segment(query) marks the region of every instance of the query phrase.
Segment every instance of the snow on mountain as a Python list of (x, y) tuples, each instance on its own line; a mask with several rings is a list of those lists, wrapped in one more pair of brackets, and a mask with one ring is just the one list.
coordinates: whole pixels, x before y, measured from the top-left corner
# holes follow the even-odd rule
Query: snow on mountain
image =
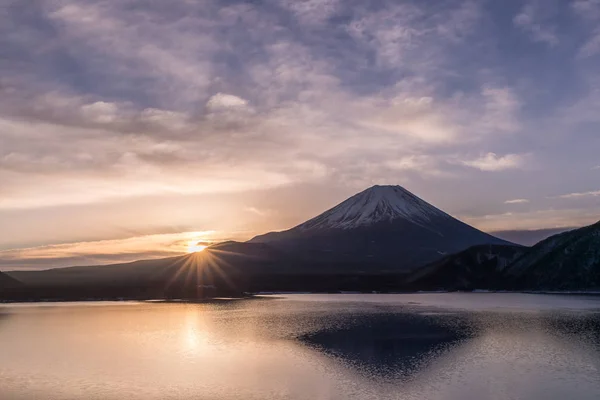
[(305, 230), (330, 228), (350, 229), (383, 221), (392, 221), (399, 218), (405, 219), (419, 225), (430, 223), (434, 217), (451, 218), (449, 215), (427, 203), (400, 186), (374, 186), (351, 197), (328, 211), (298, 226), (294, 229)]

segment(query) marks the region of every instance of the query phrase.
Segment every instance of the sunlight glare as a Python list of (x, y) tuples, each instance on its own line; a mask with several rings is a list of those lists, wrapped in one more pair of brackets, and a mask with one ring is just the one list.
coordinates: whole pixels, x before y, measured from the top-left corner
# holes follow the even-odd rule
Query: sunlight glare
[(187, 251), (189, 253), (201, 252), (202, 251), (208, 246), (195, 240), (193, 240), (188, 242)]

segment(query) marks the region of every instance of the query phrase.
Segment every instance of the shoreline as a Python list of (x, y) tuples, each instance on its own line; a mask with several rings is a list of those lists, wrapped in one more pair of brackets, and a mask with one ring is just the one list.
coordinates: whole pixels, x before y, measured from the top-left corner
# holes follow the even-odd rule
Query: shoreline
[(0, 305), (5, 304), (64, 303), (71, 303), (132, 302), (166, 304), (171, 303), (208, 304), (224, 302), (259, 299), (268, 299), (273, 298), (266, 296), (289, 295), (368, 295), (374, 294), (381, 295), (448, 294), (452, 293), (473, 294), (521, 294), (544, 295), (587, 296), (600, 296), (600, 291), (595, 290), (587, 291), (491, 291), (475, 290), (473, 291), (428, 291), (394, 292), (315, 292), (297, 291), (299, 292), (285, 291), (278, 292), (274, 291), (264, 292), (259, 292), (237, 297), (228, 297), (222, 296), (200, 299), (192, 299), (178, 298), (174, 299), (154, 298), (90, 298), (68, 299), (38, 299), (26, 300), (20, 299), (16, 300), (4, 299), (0, 300)]

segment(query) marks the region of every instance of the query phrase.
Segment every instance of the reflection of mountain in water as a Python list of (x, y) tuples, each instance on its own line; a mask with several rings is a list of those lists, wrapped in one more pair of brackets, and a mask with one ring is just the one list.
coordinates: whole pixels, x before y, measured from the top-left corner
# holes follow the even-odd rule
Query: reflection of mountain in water
[[(301, 340), (311, 347), (333, 358), (370, 379), (392, 383), (405, 382), (404, 391), (420, 395), (406, 398), (431, 398), (426, 394), (432, 390), (431, 382), (440, 382), (451, 387), (457, 385), (460, 393), (479, 393), (480, 396), (460, 398), (481, 398), (498, 379), (515, 383), (497, 389), (502, 393), (523, 393), (535, 389), (535, 379), (542, 379), (553, 383), (557, 378), (567, 376), (579, 387), (580, 392), (592, 395), (598, 394), (598, 381), (588, 382), (590, 376), (600, 369), (600, 312), (580, 313), (548, 311), (539, 313), (485, 312), (457, 311), (450, 313), (422, 313), (366, 314), (347, 316), (348, 322), (325, 327), (321, 330), (301, 336)], [(511, 365), (526, 365), (531, 367), (530, 372), (512, 370)], [(570, 369), (579, 371), (577, 376), (565, 371)], [(531, 381), (522, 379), (523, 372)], [(551, 398), (564, 398), (564, 387), (561, 396)]]
[(468, 323), (457, 315), (391, 314), (359, 315), (350, 324), (337, 329), (324, 330), (304, 335), (301, 339), (306, 343), (329, 355), (339, 359), (343, 362), (370, 375), (388, 378), (408, 378), (447, 350), (473, 336)]

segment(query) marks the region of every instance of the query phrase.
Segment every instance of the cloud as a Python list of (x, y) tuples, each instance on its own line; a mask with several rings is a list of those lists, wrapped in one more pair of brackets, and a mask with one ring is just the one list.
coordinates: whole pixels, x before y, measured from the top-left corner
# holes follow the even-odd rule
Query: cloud
[[(254, 148), (240, 139), (232, 138), (226, 146), (219, 145), (219, 137), (209, 136), (201, 141), (191, 141), (186, 138), (165, 140), (162, 135), (141, 136), (137, 135), (126, 136), (111, 131), (9, 121), (5, 123), (0, 119), (0, 129), (8, 129), (16, 140), (13, 150), (0, 155), (0, 174), (3, 184), (0, 190), (0, 208), (18, 208), (87, 203), (115, 198), (123, 198), (155, 194), (191, 194), (245, 190), (289, 183), (291, 178), (282, 171), (270, 171), (263, 169), (266, 162), (284, 162), (282, 157), (265, 144), (262, 148)], [(52, 135), (54, 140), (41, 143), (38, 135)], [(265, 159), (257, 161), (252, 157), (265, 151)], [(312, 171), (299, 167), (296, 172), (296, 176)], [(235, 155), (235, 163), (229, 159)], [(243, 172), (238, 168), (244, 164)], [(84, 191), (77, 188), (86, 187)]]
[(404, 157), (394, 160), (387, 161), (387, 165), (391, 168), (399, 170), (409, 170), (420, 169), (432, 165), (432, 160), (427, 156), (423, 156), (411, 155), (413, 156)]
[(340, 7), (340, 0), (283, 0), (281, 4), (292, 11), (296, 18), (297, 18), (303, 23), (308, 25), (321, 24), (331, 17), (336, 14)]
[(444, 46), (463, 42), (467, 38), (473, 33), (481, 18), (481, 12), (478, 2), (466, 1), (450, 3), (450, 7), (442, 6), (426, 9), (419, 6), (417, 2), (405, 2), (397, 3), (373, 12), (368, 8), (358, 9), (357, 17), (347, 25), (347, 32), (362, 45), (367, 46), (375, 52), (376, 61), (379, 66), (389, 68), (398, 68), (404, 71), (416, 70), (429, 71), (437, 70), (445, 64), (441, 56)]
[(521, 103), (517, 96), (511, 88), (505, 87), (496, 87), (489, 85), (484, 85), (481, 92), (483, 103), (482, 117), (480, 123), (480, 129), (485, 132), (507, 132), (509, 133), (517, 131), (520, 127), (518, 116), (517, 114), (521, 106)]
[(267, 210), (263, 210), (252, 206), (247, 206), (249, 207), (245, 207), (245, 210), (249, 212), (257, 215), (261, 217), (264, 217), (269, 215), (271, 213)]
[(462, 161), (462, 164), (470, 167), (479, 169), (483, 171), (499, 171), (524, 167), (526, 156), (521, 154), (507, 154), (503, 156), (498, 156), (497, 154), (490, 152), (476, 159), (467, 161)]
[(569, 228), (575, 226), (585, 226), (597, 222), (599, 209), (592, 209), (588, 210), (578, 209), (542, 209), (523, 212), (507, 212), (499, 214), (490, 214), (476, 217), (466, 216), (462, 216), (462, 220), (484, 231), (489, 232), (506, 230), (507, 226), (514, 230), (548, 229), (561, 228)]
[(455, 9), (451, 11), (448, 15), (441, 19), (437, 26), (438, 33), (443, 37), (455, 43), (462, 41), (474, 33), (475, 29), (482, 18), (483, 13), (478, 2), (472, 1), (464, 1)]
[[(586, 85), (586, 89), (574, 102), (567, 105), (561, 109), (554, 124), (559, 125), (563, 129), (567, 128), (572, 130), (581, 131), (583, 126), (587, 124), (600, 122), (600, 114), (596, 111), (600, 105), (600, 75), (592, 72), (581, 73), (581, 76)], [(590, 162), (597, 162), (596, 159)]]
[(105, 123), (109, 123), (114, 121), (116, 117), (118, 112), (118, 106), (114, 103), (110, 103), (102, 101), (98, 101), (91, 104), (86, 104), (81, 106), (80, 110), (83, 116), (93, 122), (99, 123), (100, 124)]
[[(514, 127), (496, 121), (511, 120), (515, 102), (509, 89), (486, 86), (476, 97), (484, 96), (479, 110), (465, 114), (465, 104), (476, 104), (475, 99), (434, 101), (432, 89), (419, 83), (404, 82), (391, 90), (357, 99), (324, 70), (314, 71), (319, 64), (310, 62), (310, 56), (294, 45), (285, 44), (272, 49), (274, 57), (269, 62), (284, 73), (277, 75), (260, 75), (261, 84), (281, 91), (267, 90), (267, 96), (286, 97), (299, 84), (305, 88), (295, 99), (262, 108), (259, 112), (251, 107), (249, 101), (239, 96), (218, 92), (206, 99), (206, 113), (199, 113), (153, 108), (140, 108), (136, 103), (99, 100), (55, 91), (37, 95), (22, 103), (19, 118), (0, 120), (8, 134), (5, 153), (0, 155), (0, 175), (4, 173), (6, 195), (0, 203), (0, 208), (19, 208), (58, 204), (79, 204), (118, 198), (164, 193), (194, 194), (218, 191), (240, 191), (329, 178), (343, 180), (354, 175), (353, 167), (343, 161), (349, 156), (373, 165), (379, 163), (378, 171), (406, 171), (426, 175), (440, 175), (440, 170), (427, 154), (415, 155), (421, 145), (451, 145), (473, 134), (510, 130)], [(54, 138), (41, 146), (40, 135)], [(77, 187), (84, 184), (89, 188), (84, 192), (78, 191)], [(466, 129), (467, 120), (478, 129)], [(385, 177), (379, 172), (370, 178)]]
[(584, 26), (588, 27), (588, 35), (585, 41), (579, 50), (579, 57), (582, 58), (592, 57), (600, 52), (600, 2), (596, 0), (579, 0), (572, 3), (572, 7), (576, 14), (580, 16), (583, 21)]
[(244, 107), (249, 103), (244, 99), (233, 95), (221, 93), (217, 93), (209, 98), (206, 105), (211, 110), (217, 110), (228, 109), (233, 108)]
[(503, 202), (506, 204), (522, 204), (531, 202), (528, 200), (530, 199), (510, 199), (512, 200), (507, 200)]
[(594, 30), (592, 34), (585, 44), (581, 48), (579, 53), (581, 57), (592, 57), (600, 52), (600, 27), (599, 29)]
[(550, 46), (555, 46), (560, 42), (553, 26), (548, 21), (547, 11), (551, 8), (545, 3), (542, 5), (537, 2), (528, 2), (513, 19), (513, 24), (531, 35), (532, 40), (546, 44)]
[(446, 168), (450, 161), (442, 157), (436, 157), (428, 155), (418, 155), (417, 154), (390, 160), (384, 166), (393, 171), (403, 172), (403, 171), (416, 173), (424, 177), (440, 177), (451, 178), (455, 177), (454, 173)]
[(110, 102), (102, 100), (95, 100), (85, 97), (54, 90), (40, 93), (34, 95), (20, 98), (18, 94), (11, 96), (12, 102), (5, 104), (0, 104), (7, 112), (4, 118), (7, 122), (13, 119), (29, 121), (33, 123), (42, 123), (68, 127), (79, 128), (102, 129), (114, 132), (151, 135), (157, 133), (167, 131), (170, 135), (194, 128), (193, 114), (165, 109), (159, 109), (150, 107), (142, 108), (126, 101), (118, 101)]
[[(113, 88), (118, 85), (148, 93), (152, 90), (158, 89), (164, 98), (174, 99), (176, 95), (189, 101), (204, 97), (210, 82), (212, 65), (205, 57), (215, 53), (219, 47), (212, 35), (197, 35), (212, 25), (201, 17), (183, 19), (183, 13), (191, 11), (184, 3), (173, 6), (171, 10), (160, 9), (159, 5), (144, 9), (138, 7), (134, 13), (129, 7), (134, 3), (127, 0), (118, 4), (104, 1), (74, 3), (75, 2), (51, 2), (44, 14), (46, 18), (60, 30), (63, 42), (59, 45), (70, 47), (75, 58), (89, 70), (101, 75), (103, 67), (110, 71), (115, 69), (111, 64), (117, 66), (118, 74), (111, 74), (111, 78), (117, 78), (113, 83), (109, 78), (102, 81)], [(150, 80), (153, 85), (143, 88), (142, 80)]]
[(577, 0), (571, 3), (574, 10), (578, 13), (583, 17), (590, 18), (595, 18), (600, 16), (600, 0)]
[(457, 138), (457, 127), (452, 123), (443, 109), (446, 105), (435, 105), (432, 98), (427, 96), (415, 98), (400, 95), (387, 102), (383, 99), (379, 107), (373, 107), (361, 122), (365, 127), (403, 136), (408, 139), (430, 143), (440, 143), (451, 142)]
[(578, 192), (577, 192), (565, 194), (558, 196), (558, 198), (566, 199), (570, 199), (586, 197), (595, 197), (600, 196), (600, 190), (596, 190), (598, 191)]

